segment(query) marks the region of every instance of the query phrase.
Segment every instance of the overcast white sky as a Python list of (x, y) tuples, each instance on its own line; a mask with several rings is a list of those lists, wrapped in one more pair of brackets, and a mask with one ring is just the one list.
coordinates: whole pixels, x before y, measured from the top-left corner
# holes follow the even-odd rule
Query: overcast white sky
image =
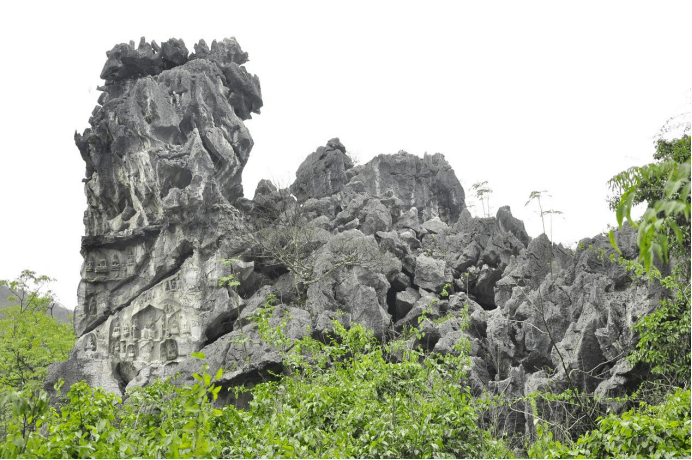
[[(335, 136), (364, 162), (381, 153), (444, 153), (463, 185), (471, 205), (471, 184), (487, 180), (494, 191), (489, 201), (493, 211), (508, 204), (533, 237), (542, 232), (535, 206), (524, 207), (531, 190), (548, 190), (553, 197), (545, 206), (565, 213), (554, 224), (554, 240), (568, 244), (599, 233), (615, 222), (605, 202), (607, 180), (622, 169), (651, 161), (652, 137), (669, 117), (690, 110), (691, 67), (689, 37), (692, 1), (623, 2), (434, 1), (302, 2), (298, 1), (148, 2), (117, 1), (109, 2), (13, 2), (2, 7), (0, 38), (6, 46), (0, 74), (3, 138), (0, 189), (0, 279), (15, 278), (25, 267), (58, 279), (53, 287), (63, 305), (74, 308), (82, 258), (79, 253), (86, 202), (83, 190), (84, 165), (72, 139), (75, 131), (84, 131), (99, 94), (96, 88), (107, 51), (120, 42), (183, 38), (191, 51), (199, 38), (210, 41), (234, 35), (250, 57), (247, 69), (260, 77), (265, 108), (247, 124), (256, 142), (244, 174), (245, 195), (251, 198), (261, 177), (291, 183), (303, 158)], [(482, 214), (479, 204), (472, 212)]]

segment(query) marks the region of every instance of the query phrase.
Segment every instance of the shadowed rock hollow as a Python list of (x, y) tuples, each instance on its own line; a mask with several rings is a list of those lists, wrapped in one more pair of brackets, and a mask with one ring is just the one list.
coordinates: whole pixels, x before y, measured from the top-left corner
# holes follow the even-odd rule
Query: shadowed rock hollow
[[(176, 382), (189, 382), (202, 364), (188, 355), (201, 350), (211, 368), (224, 367), (222, 382), (227, 387), (255, 382), (283, 369), (280, 352), (262, 340), (252, 316), (271, 293), (278, 298), (271, 324), (287, 321), (286, 336), (326, 338), (334, 319), (365, 324), (383, 341), (396, 336), (408, 325), (416, 325), (424, 309), (433, 310), (421, 325), (426, 337), (409, 345), (448, 354), (462, 335), (471, 341), (470, 385), (477, 391), (522, 395), (540, 388), (565, 386), (569, 379), (584, 390), (608, 393), (635, 383), (638, 376), (624, 358), (636, 342), (630, 326), (655, 306), (660, 292), (636, 280), (593, 249), (612, 251), (605, 236), (582, 240), (576, 252), (551, 243), (544, 234), (532, 239), (507, 206), (499, 209), (495, 218), (475, 218), (466, 210), (464, 190), (442, 154), (419, 157), (404, 152), (380, 156), (356, 167), (337, 138), (307, 156), (290, 188), (280, 190), (267, 180), (260, 182), (252, 200), (243, 197), (241, 175), (254, 143), (243, 122), (262, 107), (259, 79), (244, 68), (248, 56), (233, 38), (207, 45), (201, 40), (190, 55), (182, 40), (117, 45), (109, 53), (101, 77), (106, 81), (88, 129), (74, 138), (86, 165), (82, 280), (74, 319), (78, 340), (67, 362), (52, 365), (46, 387), (62, 377), (69, 385), (82, 379), (118, 394), (161, 377), (178, 375)], [(636, 256), (636, 234), (627, 228), (617, 233), (618, 244), (629, 258)], [(218, 286), (218, 279), (231, 273), (242, 283), (236, 290)], [(519, 411), (507, 415), (511, 429), (522, 430), (525, 420)], [(465, 305), (470, 316), (468, 330), (461, 325)], [(432, 304), (448, 283), (449, 297)], [(225, 258), (238, 259), (231, 265), (222, 264)]]

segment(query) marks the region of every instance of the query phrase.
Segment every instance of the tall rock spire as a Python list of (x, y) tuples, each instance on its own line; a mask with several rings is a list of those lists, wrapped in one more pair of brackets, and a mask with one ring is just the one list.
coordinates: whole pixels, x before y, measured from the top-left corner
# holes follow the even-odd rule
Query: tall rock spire
[(191, 352), (199, 350), (209, 338), (208, 329), (232, 308), (235, 299), (216, 284), (228, 269), (220, 261), (234, 243), (232, 230), (239, 220), (233, 202), (243, 195), (241, 176), (254, 142), (243, 122), (262, 107), (259, 79), (248, 73), (243, 65), (248, 57), (234, 38), (212, 43), (210, 49), (202, 39), (194, 48), (196, 53), (189, 55), (183, 40), (171, 39), (159, 46), (142, 38), (139, 44), (118, 44), (109, 52), (101, 76), (105, 81), (99, 102), (90, 119), (90, 127), (82, 134), (75, 134), (75, 141), (86, 164), (85, 192), (88, 204), (84, 215), (85, 233), (81, 251), (84, 258), (74, 325), (79, 338), (69, 361), (54, 368), (52, 374), (72, 383), (85, 377), (90, 384), (121, 393), (129, 383), (166, 374), (166, 369)]

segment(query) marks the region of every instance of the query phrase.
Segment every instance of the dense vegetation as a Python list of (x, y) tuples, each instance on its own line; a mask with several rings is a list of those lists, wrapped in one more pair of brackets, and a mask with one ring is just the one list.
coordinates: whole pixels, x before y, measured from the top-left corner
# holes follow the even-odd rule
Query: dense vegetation
[[(476, 457), (529, 456), (533, 458), (614, 457), (690, 457), (690, 137), (675, 140), (657, 142), (656, 163), (626, 171), (610, 180), (616, 194), (610, 201), (621, 225), (626, 220), (639, 229), (640, 263), (613, 258), (638, 276), (663, 284), (667, 294), (656, 311), (635, 325), (641, 341), (629, 358), (651, 376), (632, 394), (604, 401), (571, 388), (559, 394), (537, 392), (519, 401), (533, 410), (534, 432), (519, 440), (507, 436), (493, 424), (516, 402), (472, 393), (467, 385), (468, 343), (462, 340), (451, 355), (428, 354), (413, 346), (423, 333), (412, 327), (400, 339), (381, 344), (358, 324), (348, 329), (334, 321), (331, 339), (325, 343), (309, 338), (289, 342), (281, 326), (269, 327), (273, 309), (271, 297), (254, 318), (263, 337), (283, 353), (286, 372), (256, 386), (232, 390), (253, 395), (248, 407), (214, 404), (223, 388), (217, 384), (224, 370), (204, 369), (195, 385), (179, 387), (164, 382), (131, 391), (124, 400), (80, 382), (56, 402), (39, 390), (48, 362), (65, 358), (75, 338), (44, 314), (51, 299), (28, 284), (48, 281), (27, 271), (18, 279), (27, 295), (16, 306), (2, 311), (0, 322), (0, 403), (3, 413), (0, 455), (5, 457)], [(648, 206), (641, 219), (631, 219), (631, 208), (641, 202)], [(580, 432), (570, 432), (573, 420), (580, 420)]]

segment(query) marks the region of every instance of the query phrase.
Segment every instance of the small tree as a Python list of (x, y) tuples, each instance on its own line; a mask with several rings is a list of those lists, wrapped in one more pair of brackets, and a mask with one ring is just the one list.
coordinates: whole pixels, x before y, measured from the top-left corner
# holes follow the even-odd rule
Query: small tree
[[(655, 162), (644, 166), (631, 168), (613, 177), (608, 183), (616, 194), (610, 200), (610, 206), (616, 213), (617, 223), (621, 227), (625, 219), (638, 230), (639, 258), (650, 278), (658, 279), (666, 289), (666, 295), (655, 312), (640, 319), (634, 328), (641, 335), (637, 347), (631, 356), (631, 360), (649, 364), (653, 373), (666, 380), (671, 384), (689, 388), (690, 362), (690, 186), (690, 137), (686, 134), (680, 138), (668, 141), (659, 138), (656, 142)], [(659, 271), (653, 267), (654, 255), (666, 262), (672, 254), (675, 265), (671, 276), (663, 277)], [(632, 207), (640, 203), (646, 203), (647, 208), (639, 221), (631, 217)], [(618, 251), (612, 230), (610, 236), (611, 242)], [(685, 131), (689, 134), (689, 124)]]
[(71, 326), (59, 324), (57, 320), (49, 315), (54, 303), (52, 292), (46, 288), (53, 279), (46, 276), (38, 276), (34, 271), (24, 270), (15, 281), (0, 280), (0, 284), (8, 287), (12, 294), (8, 299), (12, 304), (0, 311), (0, 391), (14, 390), (19, 391), (26, 389), (33, 390), (40, 388), (46, 375), (48, 364), (66, 359), (76, 339)]
[(543, 233), (547, 235), (544, 216), (549, 215), (550, 217), (550, 239), (552, 243), (553, 237), (553, 230), (552, 226), (553, 222), (553, 215), (560, 215), (564, 214), (560, 211), (551, 209), (547, 210), (543, 210), (541, 198), (545, 193), (547, 197), (548, 195), (546, 189), (542, 191), (532, 191), (529, 197), (529, 199), (525, 204), (526, 207), (532, 202), (530, 201), (536, 200), (538, 204), (539, 208), (539, 214), (541, 218), (543, 230)]
[(335, 256), (328, 270), (317, 271), (315, 266), (318, 249), (327, 242), (328, 234), (325, 230), (310, 223), (302, 206), (290, 192), (288, 188), (274, 190), (270, 195), (256, 199), (255, 206), (247, 220), (243, 237), (247, 239), (251, 248), (251, 256), (259, 260), (261, 265), (269, 270), (288, 271), (293, 274), (296, 292), (303, 295), (308, 286), (320, 281), (341, 268), (376, 264), (383, 255), (379, 253), (365, 253), (358, 238), (342, 238), (339, 243), (329, 242), (330, 249)]
[[(659, 139), (656, 143), (656, 152), (653, 157), (659, 161), (640, 167), (633, 167), (615, 176), (607, 183), (616, 194), (609, 199), (609, 206), (616, 212), (617, 224), (621, 227), (625, 219), (638, 230), (638, 244), (640, 248), (640, 259), (648, 270), (652, 265), (654, 254), (664, 261), (668, 260), (669, 251), (673, 253), (674, 257), (689, 261), (690, 257), (690, 137), (685, 134), (682, 138), (670, 141)], [(647, 207), (642, 217), (638, 220), (633, 219), (631, 215), (632, 208), (639, 203), (646, 203)], [(689, 279), (689, 266), (685, 275)]]
[(490, 217), (490, 212), (489, 197), (493, 190), (487, 186), (489, 181), (484, 181), (477, 183), (473, 184), (472, 187), (475, 192), (476, 197), (481, 203), (483, 211), (484, 217)]

